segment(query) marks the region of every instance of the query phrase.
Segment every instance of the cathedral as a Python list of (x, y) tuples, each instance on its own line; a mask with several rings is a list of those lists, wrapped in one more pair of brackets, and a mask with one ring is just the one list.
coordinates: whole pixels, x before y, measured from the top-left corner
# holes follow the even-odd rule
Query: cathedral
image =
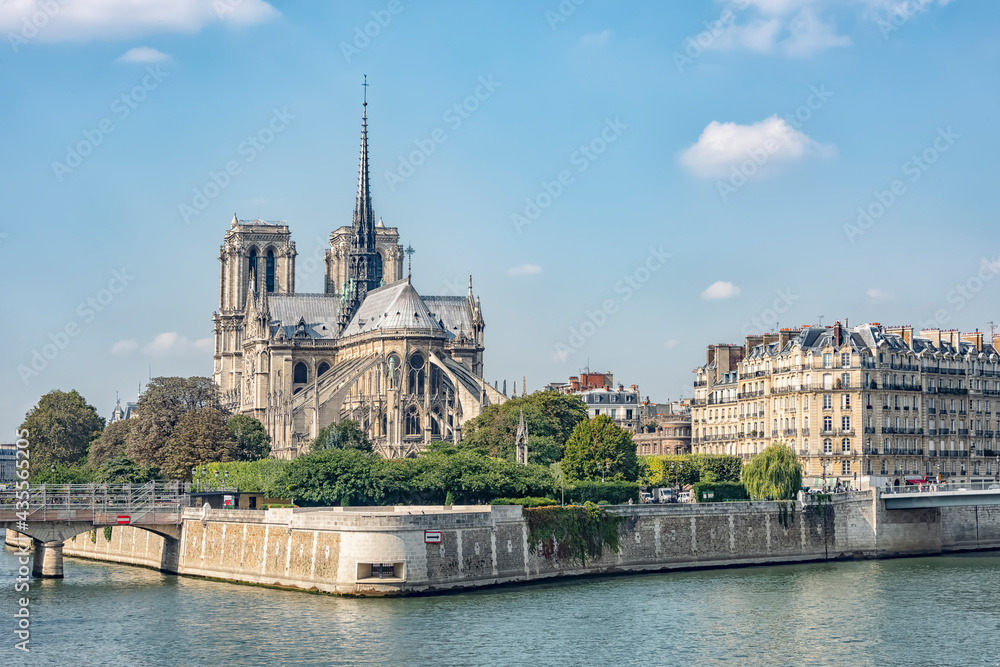
[(488, 405), (504, 401), (506, 397), (483, 379), (484, 325), (479, 298), (473, 295), (471, 276), (467, 296), (420, 296), (403, 270), (403, 251), (397, 230), (376, 219), (371, 202), (367, 138), (367, 101), (363, 107), (358, 193), (351, 225), (333, 231), (325, 257), (325, 284), (323, 293), (295, 292), (295, 247), (287, 224), (233, 218), (220, 250), (220, 308), (213, 316), (215, 344), (213, 377), (231, 411), (259, 418), (271, 435), (273, 456), (290, 459), (305, 453), (321, 428), (344, 419), (356, 420), (370, 437), (378, 454), (393, 458), (413, 456), (432, 441), (459, 442), (463, 423), (479, 414)]

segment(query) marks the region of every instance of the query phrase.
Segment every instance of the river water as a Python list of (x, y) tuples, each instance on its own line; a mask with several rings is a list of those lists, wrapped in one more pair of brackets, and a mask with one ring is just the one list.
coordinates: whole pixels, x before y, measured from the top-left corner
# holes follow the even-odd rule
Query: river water
[(403, 665), (831, 665), (1000, 665), (1000, 553), (591, 578), (431, 597), (400, 599), (351, 599), (170, 576), (146, 569), (65, 558), (65, 580), (33, 580), (30, 593), (31, 630), (30, 655), (14, 649), (14, 613), (19, 595), (14, 589), (17, 561), (12, 548), (0, 552), (0, 665), (307, 665), (374, 664)]

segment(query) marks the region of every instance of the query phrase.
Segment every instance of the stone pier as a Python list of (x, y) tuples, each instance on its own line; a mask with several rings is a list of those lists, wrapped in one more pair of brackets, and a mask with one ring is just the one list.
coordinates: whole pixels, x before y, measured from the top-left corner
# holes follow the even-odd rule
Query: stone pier
[(34, 577), (49, 578), (64, 578), (63, 561), (63, 551), (64, 545), (63, 541), (45, 541), (33, 539), (33, 548), (34, 552), (32, 573)]

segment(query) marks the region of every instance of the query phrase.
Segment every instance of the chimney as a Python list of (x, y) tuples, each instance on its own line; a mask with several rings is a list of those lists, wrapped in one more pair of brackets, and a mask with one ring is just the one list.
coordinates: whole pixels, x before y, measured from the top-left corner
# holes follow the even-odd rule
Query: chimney
[(920, 331), (921, 338), (922, 337), (930, 339), (936, 348), (940, 348), (942, 338), (940, 329), (924, 329)]
[(706, 365), (711, 365), (711, 364), (715, 357), (715, 345), (709, 345), (706, 349)]
[(834, 346), (839, 347), (842, 343), (842, 329), (840, 321), (836, 321), (833, 330)]
[(976, 332), (962, 334), (961, 339), (976, 346), (977, 351), (982, 352), (983, 348), (983, 333), (977, 330)]
[[(636, 384), (632, 384), (631, 386), (630, 384), (630, 390), (634, 393), (638, 394), (638, 387)], [(647, 399), (648, 401), (648, 396)]]

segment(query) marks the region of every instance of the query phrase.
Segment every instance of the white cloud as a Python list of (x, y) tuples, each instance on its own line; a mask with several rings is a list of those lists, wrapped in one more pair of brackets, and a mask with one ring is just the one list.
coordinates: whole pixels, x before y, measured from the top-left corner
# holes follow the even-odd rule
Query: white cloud
[(697, 176), (708, 178), (717, 178), (729, 175), (731, 168), (757, 156), (757, 164), (761, 163), (760, 155), (766, 155), (761, 171), (773, 164), (796, 161), (810, 156), (829, 157), (835, 154), (835, 146), (820, 144), (775, 115), (747, 126), (731, 122), (723, 123), (714, 120), (704, 129), (697, 142), (684, 151), (680, 157), (681, 163)]
[(564, 362), (568, 359), (570, 355), (570, 351), (561, 346), (551, 354), (551, 360), (559, 362)]
[(169, 59), (168, 55), (154, 48), (148, 47), (136, 47), (129, 50), (115, 60), (118, 62), (131, 63), (147, 63), (162, 62)]
[(727, 50), (734, 50), (743, 49), (755, 52), (766, 53), (773, 51), (776, 45), (778, 35), (782, 27), (782, 22), (778, 19), (753, 19), (745, 25), (731, 25), (723, 30), (709, 48)]
[(868, 289), (866, 293), (869, 298), (876, 300), (888, 300), (893, 296), (888, 292), (879, 288), (872, 288)]
[(701, 298), (705, 300), (719, 300), (732, 298), (740, 295), (740, 289), (731, 282), (721, 281), (716, 281), (701, 293)]
[(531, 264), (518, 265), (507, 270), (507, 275), (513, 277), (520, 277), (530, 275), (536, 275), (542, 273), (542, 267)]
[(776, 52), (789, 57), (806, 57), (830, 48), (849, 46), (852, 42), (848, 36), (836, 34), (835, 26), (832, 19), (822, 19), (817, 12), (825, 7), (834, 8), (836, 4), (819, 0), (749, 0), (749, 6), (756, 8), (756, 15), (749, 16), (745, 23), (733, 22), (722, 31), (709, 48), (727, 50), (745, 50), (761, 53)]
[(580, 46), (603, 46), (607, 44), (612, 34), (610, 30), (606, 29), (598, 33), (584, 34), (580, 40)]
[[(194, 33), (211, 24), (242, 25), (264, 22), (280, 15), (276, 9), (263, 0), (8, 0), (0, 3), (0, 31), (47, 42), (72, 41), (82, 42), (97, 39), (121, 39), (156, 33), (173, 32)], [(26, 25), (31, 27), (31, 35), (22, 33)]]
[(137, 341), (130, 339), (125, 339), (117, 342), (112, 346), (111, 350), (112, 354), (123, 356), (130, 354), (139, 348)]
[(155, 336), (153, 340), (141, 348), (143, 353), (152, 356), (158, 356), (168, 354), (179, 354), (191, 352), (211, 352), (214, 347), (214, 340), (210, 337), (192, 341), (176, 332), (164, 332)]
[(804, 10), (790, 23), (790, 36), (781, 42), (781, 46), (785, 54), (791, 57), (807, 57), (817, 52), (831, 48), (851, 46), (851, 39), (845, 35), (837, 35), (832, 21), (825, 22), (820, 19), (810, 10)]

